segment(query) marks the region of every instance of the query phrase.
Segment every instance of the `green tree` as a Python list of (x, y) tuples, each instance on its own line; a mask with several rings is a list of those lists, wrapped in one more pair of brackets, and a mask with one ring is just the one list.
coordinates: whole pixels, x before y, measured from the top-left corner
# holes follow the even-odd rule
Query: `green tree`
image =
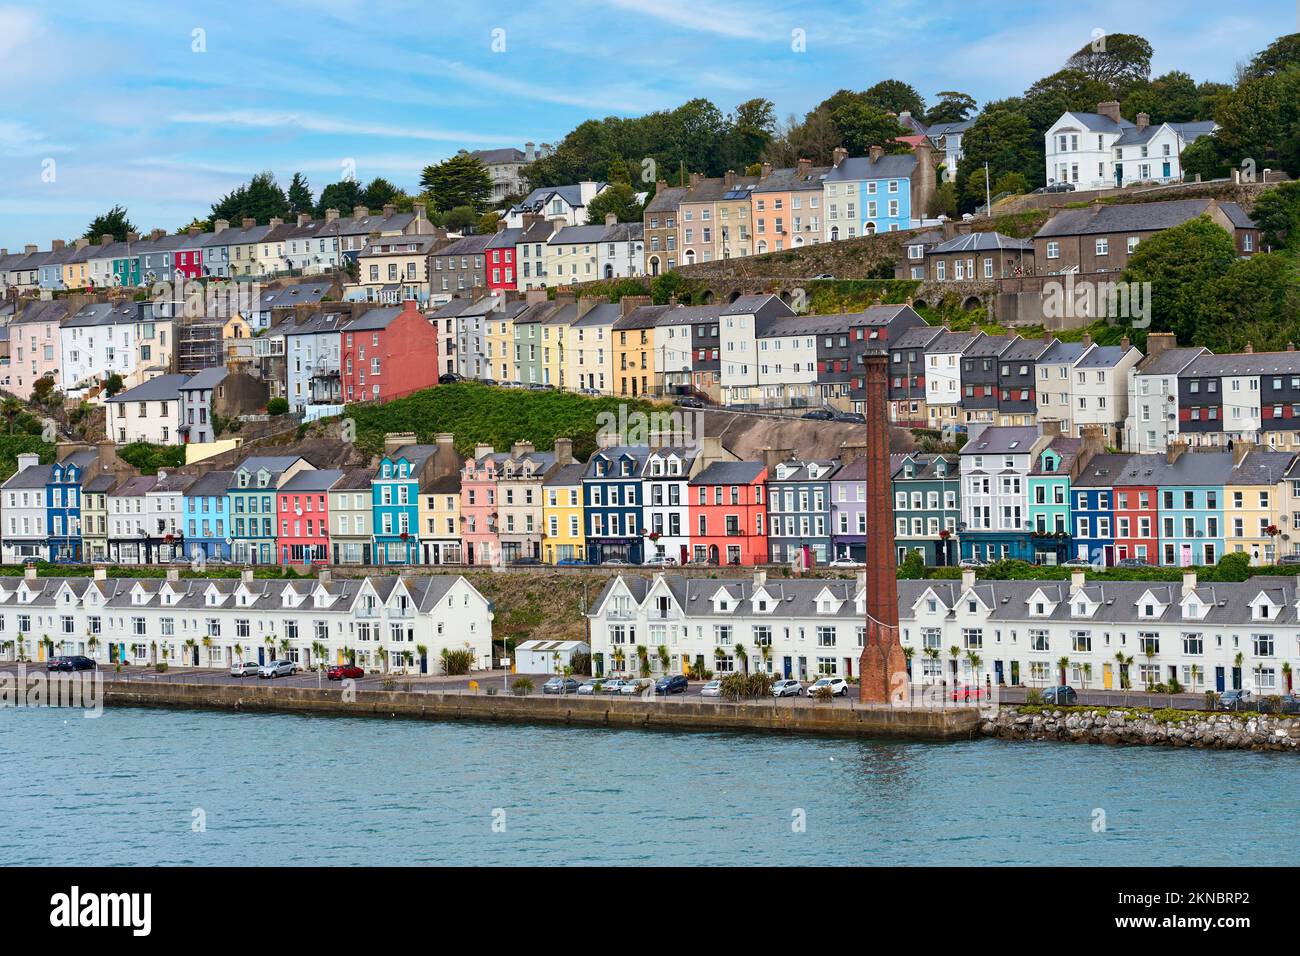
[(938, 93), (939, 101), (926, 113), (926, 121), (931, 125), (943, 123), (955, 123), (964, 122), (977, 108), (977, 101), (967, 93), (956, 91), (942, 91)]
[(1266, 168), (1281, 168), (1294, 178), (1300, 175), (1300, 66), (1291, 66), (1276, 74), (1243, 80), (1233, 92), (1220, 101), (1214, 117), (1221, 127), (1214, 135), (1219, 155), (1233, 168), (1246, 159), (1253, 161), (1256, 170), (1261, 172)]
[(903, 81), (892, 79), (886, 79), (875, 84), (863, 92), (865, 98), (879, 109), (897, 115), (907, 111), (916, 119), (923, 122), (927, 120), (926, 108), (924, 100), (916, 89)]
[(1129, 89), (1148, 80), (1153, 52), (1151, 44), (1140, 35), (1117, 33), (1102, 36), (1085, 45), (1069, 58), (1065, 65), (1067, 69), (1080, 71), (1090, 79), (1106, 85), (1115, 96), (1120, 96)]
[(588, 222), (592, 224), (604, 223), (607, 214), (612, 213), (616, 216), (618, 222), (642, 222), (642, 207), (631, 187), (623, 183), (614, 183), (603, 190), (587, 204)]
[(119, 205), (115, 205), (111, 210), (96, 217), (88, 226), (82, 237), (98, 242), (103, 235), (112, 235), (118, 242), (124, 242), (128, 232), (139, 232), (127, 217), (127, 210)]
[[(1094, 112), (1098, 103), (1111, 99), (1114, 95), (1112, 87), (1082, 70), (1064, 69), (1037, 81), (1025, 92), (1020, 110), (1038, 136), (1038, 147), (1040, 152), (1045, 148), (1042, 136), (1065, 111)], [(967, 140), (963, 136), (963, 149)]]
[(760, 160), (765, 153), (773, 138), (776, 126), (774, 106), (769, 99), (755, 98), (739, 104), (727, 120), (728, 127), (721, 146), (729, 168), (740, 170)]
[(333, 209), (339, 211), (341, 215), (350, 215), (352, 210), (359, 205), (363, 205), (360, 184), (354, 179), (348, 178), (325, 186), (322, 190), (316, 206), (316, 217), (323, 217), (327, 209)]
[(476, 215), (484, 209), (491, 194), (491, 180), (487, 169), (479, 159), (466, 153), (459, 153), (438, 164), (424, 167), (419, 184), (433, 198), (434, 208), (442, 212), (449, 212), (459, 207), (469, 207)]
[[(1029, 187), (1041, 186), (1043, 179), (1043, 137), (1034, 130), (1024, 114), (1001, 108), (985, 110), (962, 137), (964, 157), (957, 174), (956, 190), (963, 209), (968, 210), (984, 202), (983, 177), (983, 163), (989, 163), (989, 174), (995, 182), (1006, 173), (1020, 173)], [(970, 178), (977, 173), (976, 187), (969, 186)]]
[(1289, 181), (1264, 191), (1257, 199), (1251, 216), (1260, 229), (1262, 241), (1268, 246), (1279, 249), (1287, 248), (1294, 244), (1300, 244), (1300, 181)]
[(312, 193), (309, 183), (303, 173), (295, 171), (287, 191), (288, 213), (295, 216), (300, 213), (312, 213), (314, 208)]
[(1289, 68), (1300, 66), (1300, 33), (1293, 33), (1280, 37), (1264, 50), (1255, 56), (1243, 71), (1243, 79), (1258, 79), (1275, 75)]
[(380, 209), (387, 204), (396, 204), (397, 200), (403, 196), (402, 190), (387, 180), (381, 177), (375, 177), (363, 190), (361, 196), (361, 203), (371, 209)]
[(1258, 351), (1282, 350), (1298, 338), (1294, 316), (1300, 313), (1300, 285), (1297, 281), (1297, 267), (1293, 256), (1281, 253), (1269, 253), (1232, 261), (1226, 272), (1208, 283), (1196, 315), (1192, 341), (1218, 352), (1238, 352), (1248, 344)]
[(1184, 148), (1180, 158), (1185, 181), (1194, 181), (1198, 175), (1205, 181), (1227, 177), (1230, 171), (1226, 162), (1220, 155), (1217, 140), (1213, 135), (1205, 135), (1198, 138)]
[(125, 387), (123, 378), (119, 373), (113, 372), (108, 375), (104, 382), (104, 392), (108, 397), (112, 397), (122, 391)]
[(910, 148), (907, 144), (897, 142), (898, 138), (911, 134), (911, 130), (904, 127), (892, 116), (870, 103), (857, 99), (832, 108), (829, 116), (841, 135), (843, 145), (852, 156), (866, 156), (872, 146), (881, 146), (888, 152), (908, 152)]
[(1001, 175), (994, 181), (993, 190), (994, 195), (1005, 193), (1022, 194), (1029, 192), (1029, 184), (1027, 178), (1019, 171), (1009, 171)]
[(1211, 114), (1206, 111), (1196, 84), (1191, 75), (1181, 71), (1172, 71), (1130, 90), (1121, 103), (1122, 114), (1133, 119), (1140, 113), (1148, 113), (1152, 123), (1183, 122), (1209, 118)]
[(286, 218), (289, 210), (288, 199), (270, 171), (256, 174), (249, 182), (238, 187), (223, 197), (211, 207), (211, 220), (222, 219), (234, 223), (250, 217), (260, 224), (267, 224), (271, 218)]
[(480, 214), (474, 207), (467, 205), (454, 208), (444, 215), (444, 225), (450, 230), (460, 232), (472, 230), (478, 225)]
[(1183, 224), (1161, 231), (1142, 241), (1132, 255), (1121, 279), (1129, 282), (1150, 283), (1151, 331), (1174, 331), (1181, 342), (1196, 342), (1197, 316), (1212, 282), (1227, 273), (1237, 257), (1237, 249), (1228, 232), (1205, 215)]

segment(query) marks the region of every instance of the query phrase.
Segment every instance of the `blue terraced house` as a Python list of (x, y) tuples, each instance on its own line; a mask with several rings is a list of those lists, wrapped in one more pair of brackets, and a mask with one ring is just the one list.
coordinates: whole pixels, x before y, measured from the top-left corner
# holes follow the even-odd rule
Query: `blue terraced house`
[(1028, 477), (1029, 519), (1035, 563), (1045, 565), (1063, 564), (1073, 558), (1071, 500), (1072, 477), (1077, 474), (1076, 462), (1083, 446), (1083, 439), (1056, 436), (1049, 445), (1038, 452)]
[(278, 486), (300, 471), (312, 467), (307, 460), (297, 456), (254, 456), (244, 460), (233, 470), (227, 491), (232, 561), (245, 564), (275, 564), (277, 558), (275, 493)]
[(81, 506), (82, 502), (81, 488), (83, 481), (93, 477), (97, 469), (97, 455), (95, 451), (83, 450), (71, 454), (51, 466), (46, 487), (47, 528), (49, 535), (47, 542), (48, 560), (53, 563), (73, 564), (82, 562)]
[(1188, 452), (1183, 444), (1171, 445), (1172, 462), (1168, 461), (1158, 476), (1160, 565), (1168, 566), (1214, 565), (1225, 552), (1224, 537), (1224, 488), (1234, 468), (1233, 452)]
[(583, 498), (587, 557), (588, 563), (597, 564), (611, 560), (620, 560), (639, 565), (643, 559), (641, 533), (643, 526), (642, 474), (650, 457), (650, 450), (644, 446), (616, 446), (596, 451), (589, 460), (583, 479)]
[(199, 556), (205, 561), (230, 559), (232, 553), (228, 506), (228, 491), (232, 483), (233, 473), (229, 471), (215, 471), (203, 475), (188, 488), (183, 497), (183, 528), (187, 549), (185, 557), (192, 561)]
[(828, 241), (909, 229), (913, 225), (912, 188), (918, 161), (913, 153), (887, 154), (879, 147), (872, 147), (869, 157), (842, 157), (823, 178), (824, 238)]
[(421, 478), (439, 450), (436, 444), (406, 444), (387, 450), (381, 459), (371, 483), (373, 528), (375, 563), (382, 565), (403, 565), (418, 564), (420, 555), (418, 512)]

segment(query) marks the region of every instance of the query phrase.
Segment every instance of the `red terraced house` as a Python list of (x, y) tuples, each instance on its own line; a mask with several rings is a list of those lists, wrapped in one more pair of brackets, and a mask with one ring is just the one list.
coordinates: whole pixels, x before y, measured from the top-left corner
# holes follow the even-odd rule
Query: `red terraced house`
[(276, 492), (277, 532), (277, 549), (280, 564), (309, 564), (315, 561), (328, 562), (330, 553), (329, 545), (328, 492), (343, 476), (344, 471), (332, 469), (308, 469), (297, 473), (282, 485)]
[(521, 239), (525, 230), (521, 228), (503, 228), (498, 231), (488, 244), (485, 251), (487, 281), (489, 292), (515, 291), (519, 288), (516, 258), (516, 245)]
[(765, 486), (768, 470), (763, 462), (714, 462), (688, 483), (688, 517), (690, 533), (691, 561), (699, 563), (712, 563), (725, 566), (765, 564), (768, 560), (768, 546)]
[(391, 307), (370, 309), (341, 327), (340, 371), (343, 400), (347, 402), (391, 400), (438, 384), (438, 338), (436, 329), (424, 315), (414, 300), (406, 300), (401, 308)]

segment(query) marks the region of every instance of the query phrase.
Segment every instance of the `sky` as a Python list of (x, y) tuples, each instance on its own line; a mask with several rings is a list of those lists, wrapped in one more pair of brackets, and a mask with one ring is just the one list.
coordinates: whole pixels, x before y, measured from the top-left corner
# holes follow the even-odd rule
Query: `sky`
[(434, 2), (392, 0), (130, 1), (8, 5), (0, 0), (0, 55), (4, 94), (0, 117), (0, 248), (79, 237), (93, 217), (120, 203), (140, 230), (179, 228), (259, 170), (271, 169), (284, 186), (301, 169), (317, 192), (352, 167), (363, 183), (378, 175), (414, 192), (422, 168), (463, 149), (555, 142), (584, 119), (668, 109), (699, 95), (726, 111), (755, 95), (772, 99), (781, 117), (802, 113), (839, 88), (863, 89), (886, 77), (910, 82), (931, 103), (939, 90), (963, 90), (982, 102), (1018, 94), (1092, 39), (1095, 30), (1140, 33), (1154, 45), (1154, 74), (1180, 67), (1199, 80), (1231, 81), (1235, 67), (1281, 34), (1300, 30), (1300, 0), (1263, 0), (1224, 11), (1202, 0), (1014, 3), (967, 0), (569, 0)]

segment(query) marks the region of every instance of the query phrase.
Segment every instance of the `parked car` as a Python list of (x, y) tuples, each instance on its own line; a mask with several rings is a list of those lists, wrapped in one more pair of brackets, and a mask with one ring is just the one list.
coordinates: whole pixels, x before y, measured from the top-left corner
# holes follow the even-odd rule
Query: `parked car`
[(543, 686), (543, 694), (572, 694), (576, 693), (581, 685), (577, 680), (571, 677), (561, 677), (557, 676), (549, 679)]
[(829, 567), (834, 568), (861, 568), (866, 566), (864, 562), (857, 561), (853, 559), (841, 557), (833, 560), (829, 563)]
[(1056, 686), (1042, 690), (1042, 696), (1045, 703), (1060, 705), (1075, 705), (1078, 701), (1078, 695), (1074, 688), (1068, 685)]
[(255, 662), (249, 661), (237, 661), (230, 667), (230, 676), (236, 677), (255, 676), (258, 674), (260, 665)]
[(499, 383), (494, 379), (488, 378), (484, 378), (479, 380), (481, 384), (489, 386), (497, 386)]
[(680, 407), (698, 409), (702, 409), (706, 407), (706, 403), (696, 397), (690, 396), (680, 396), (674, 399), (674, 403)]
[(620, 695), (631, 696), (641, 693), (651, 686), (652, 682), (648, 677), (626, 681), (619, 690)]
[(959, 563), (961, 568), (974, 568), (976, 569), (985, 567), (988, 565), (983, 561), (976, 558), (967, 558), (961, 560)]
[(453, 372), (449, 372), (441, 375), (437, 381), (441, 384), (452, 384), (462, 380), (462, 376)]
[(524, 556), (514, 559), (509, 563), (513, 566), (537, 566), (543, 564), (539, 558), (530, 556)]
[(1115, 567), (1120, 568), (1135, 568), (1142, 569), (1152, 567), (1147, 561), (1137, 558), (1124, 558), (1116, 562)]
[(803, 414), (801, 418), (805, 420), (828, 421), (833, 421), (835, 418), (835, 414), (829, 410), (825, 409), (813, 409)]
[(588, 562), (582, 559), (572, 558), (558, 560), (556, 563), (557, 566), (588, 566)]
[(603, 394), (599, 389), (591, 388), (583, 388), (578, 390), (579, 394), (590, 396), (599, 396)]
[(81, 655), (60, 655), (47, 660), (47, 671), (57, 671), (68, 672), (95, 669), (96, 665), (92, 659)]
[(721, 681), (718, 679), (708, 681), (701, 690), (701, 697), (720, 697), (722, 693), (721, 688)]
[(1251, 691), (1243, 689), (1230, 689), (1221, 694), (1216, 709), (1224, 711), (1242, 711), (1255, 709), (1254, 695)]
[(623, 559), (615, 558), (609, 559), (600, 562), (605, 566), (628, 566), (629, 562)]
[(1080, 558), (1076, 558), (1062, 563), (1062, 566), (1071, 568), (1082, 569), (1090, 568), (1094, 565), (1088, 559)]
[(354, 664), (338, 664), (327, 667), (326, 672), (327, 679), (331, 680), (358, 679), (364, 677), (364, 669)]
[(834, 696), (847, 696), (849, 688), (847, 683), (843, 678), (837, 677), (824, 677), (819, 679), (807, 688), (807, 693), (811, 698), (821, 687), (830, 687)]
[(866, 424), (866, 419), (864, 414), (856, 412), (841, 412), (834, 415), (834, 420), (838, 422), (856, 423), (861, 424)]
[(1060, 182), (1038, 188), (1033, 191), (1036, 194), (1057, 193), (1075, 191), (1075, 187), (1071, 184), (1067, 182)]
[(678, 563), (677, 558), (667, 555), (648, 557), (644, 562), (644, 566), (667, 567), (676, 566)]
[(779, 679), (773, 685), (772, 690), (772, 694), (774, 698), (791, 697), (798, 697), (802, 692), (802, 686), (798, 680), (790, 679)]
[(1280, 565), (1300, 565), (1300, 553), (1293, 553), (1280, 556), (1277, 563)]
[(601, 693), (616, 694), (621, 693), (622, 689), (627, 683), (626, 679), (618, 678), (609, 678), (601, 682)]
[(291, 676), (296, 673), (297, 667), (293, 662), (282, 660), (273, 660), (261, 666), (258, 671), (259, 678), (269, 678), (273, 679), (280, 676)]
[(812, 277), (813, 280), (834, 280), (834, 275), (827, 273), (822, 273)]
[(601, 689), (601, 685), (605, 682), (603, 678), (590, 678), (581, 683), (575, 692), (579, 695), (594, 695)]
[(665, 676), (655, 682), (655, 692), (658, 694), (665, 694), (685, 693), (688, 687), (688, 680), (684, 675), (679, 674), (675, 675)]
[(554, 385), (547, 383), (534, 382), (527, 386), (528, 390), (554, 390)]
[(988, 697), (988, 691), (977, 685), (964, 685), (960, 688), (953, 688), (950, 699), (955, 702), (977, 702)]

